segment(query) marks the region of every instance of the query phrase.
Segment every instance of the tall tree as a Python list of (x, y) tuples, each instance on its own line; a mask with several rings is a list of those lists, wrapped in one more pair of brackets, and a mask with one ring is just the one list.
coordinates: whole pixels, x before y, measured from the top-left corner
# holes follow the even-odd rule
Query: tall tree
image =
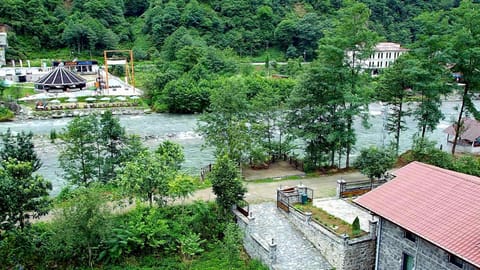
[(75, 185), (87, 186), (96, 181), (108, 182), (116, 177), (116, 171), (125, 162), (133, 158), (145, 149), (141, 144), (138, 137), (134, 136), (128, 136), (116, 117), (115, 119), (111, 112), (107, 111), (100, 117), (93, 115), (81, 118), (75, 118), (67, 125), (61, 137), (65, 143), (61, 149), (59, 158), (61, 167), (63, 168), (66, 179)]
[(472, 101), (472, 93), (480, 91), (480, 69), (478, 68), (480, 64), (480, 30), (478, 26), (480, 23), (480, 4), (467, 0), (463, 0), (458, 8), (453, 9), (447, 13), (449, 20), (449, 27), (448, 31), (442, 34), (447, 35), (450, 41), (447, 45), (447, 51), (451, 56), (451, 61), (453, 65), (452, 71), (460, 73), (462, 77), (461, 81), (463, 84), (463, 90), (461, 94), (462, 100), (456, 124), (456, 129), (454, 141), (452, 148), (452, 154), (454, 154), (456, 149), (456, 145), (460, 134), (460, 130), (464, 115), (466, 111), (470, 112), (476, 119), (480, 119), (480, 114), (475, 107)]
[(73, 184), (83, 186), (88, 186), (97, 179), (98, 173), (98, 161), (97, 157), (98, 153), (96, 144), (99, 125), (96, 116), (91, 115), (83, 118), (78, 117), (74, 118), (67, 126), (64, 131), (62, 137), (65, 143), (61, 149), (59, 158), (61, 168), (64, 170), (66, 179)]
[(34, 169), (31, 162), (27, 161), (20, 161), (13, 159), (3, 160), (0, 165), (0, 228), (3, 230), (13, 229), (16, 225), (23, 229), (28, 222), (30, 218), (37, 218), (48, 213), (51, 200), (50, 200), (48, 191), (52, 189), (52, 184), (38, 175), (34, 175)]
[(139, 196), (144, 200), (149, 202), (150, 207), (153, 206), (153, 202), (157, 201), (158, 205), (163, 206), (167, 204), (167, 198), (187, 197), (192, 191), (192, 182), (190, 178), (180, 174), (180, 165), (183, 161), (184, 155), (181, 146), (175, 143), (164, 141), (154, 153), (145, 150), (132, 160), (125, 163), (117, 179), (118, 183), (128, 194)]
[(289, 111), (287, 115), (287, 119), (290, 131), (293, 134), (304, 140), (306, 144), (306, 155), (305, 159), (307, 170), (313, 170), (323, 165), (326, 160), (330, 160), (330, 165), (333, 165), (334, 155), (343, 149), (346, 138), (346, 124), (343, 107), (344, 101), (343, 91), (345, 87), (346, 79), (349, 75), (348, 71), (341, 66), (341, 59), (343, 59), (343, 52), (338, 53), (334, 54), (330, 57), (337, 57), (338, 69), (324, 62), (314, 61), (301, 79), (300, 83), (294, 89), (289, 100)]
[(396, 60), (396, 62), (381, 75), (377, 91), (377, 98), (388, 105), (386, 113), (387, 113), (387, 126), (386, 126), (388, 133), (394, 133), (394, 149), (398, 155), (401, 131), (406, 129), (405, 117), (410, 113), (405, 103), (407, 103), (407, 98), (412, 95), (412, 88), (417, 79), (417, 70), (418, 61), (407, 56), (402, 56)]
[[(369, 101), (368, 97), (365, 93), (365, 80), (368, 79), (368, 74), (361, 72), (361, 60), (366, 59), (370, 56), (374, 46), (379, 40), (379, 36), (375, 32), (371, 30), (369, 19), (371, 12), (365, 4), (349, 0), (344, 2), (344, 7), (338, 11), (333, 22), (333, 28), (325, 32), (325, 37), (321, 39), (318, 53), (320, 60), (331, 64), (332, 68), (337, 68), (346, 69), (349, 74), (345, 79), (349, 84), (344, 87), (343, 99), (345, 112), (344, 117), (345, 117), (347, 126), (345, 135), (347, 138), (345, 147), (346, 149), (346, 167), (349, 167), (351, 151), (356, 141), (356, 136), (353, 125), (354, 117), (358, 115), (362, 108), (366, 108)], [(332, 57), (332, 55), (338, 55), (341, 53), (345, 54), (343, 58), (339, 58), (338, 56)]]
[(251, 148), (251, 138), (249, 134), (249, 125), (248, 121), (249, 105), (244, 82), (240, 79), (234, 78), (221, 81), (222, 88), (215, 89), (211, 95), (211, 101), (209, 109), (210, 112), (201, 116), (198, 129), (203, 136), (205, 140), (206, 145), (215, 147), (215, 156), (220, 156), (227, 155), (236, 162), (240, 162), (246, 158)]
[(417, 78), (414, 85), (414, 92), (421, 97), (420, 101), (413, 113), (417, 121), (421, 138), (424, 139), (427, 131), (433, 131), (439, 122), (444, 116), (441, 109), (442, 96), (451, 92), (452, 87), (448, 85), (451, 75), (446, 67), (448, 62), (448, 55), (444, 49), (450, 37), (442, 34), (447, 30), (447, 19), (444, 12), (434, 12), (432, 13), (424, 13), (416, 18), (416, 22), (419, 27), (416, 34), (417, 38), (410, 53), (418, 60), (417, 71)]
[(14, 159), (18, 162), (30, 162), (32, 166), (33, 172), (37, 171), (41, 167), (42, 163), (35, 151), (33, 141), (32, 143), (33, 133), (31, 132), (27, 133), (23, 132), (23, 131), (14, 135), (12, 134), (10, 128), (3, 134), (1, 134), (2, 139), (3, 147), (0, 148), (0, 161), (6, 161)]
[(212, 182), (212, 189), (216, 196), (216, 201), (225, 214), (227, 214), (233, 205), (241, 201), (244, 197), (245, 192), (247, 191), (240, 179), (239, 171), (234, 161), (229, 159), (227, 155), (223, 155), (217, 159), (209, 176)]

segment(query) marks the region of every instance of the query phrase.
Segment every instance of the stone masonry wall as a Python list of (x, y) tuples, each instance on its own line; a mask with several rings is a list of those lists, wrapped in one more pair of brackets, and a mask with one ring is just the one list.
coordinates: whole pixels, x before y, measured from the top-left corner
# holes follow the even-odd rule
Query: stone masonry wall
[(404, 253), (414, 257), (415, 270), (429, 270), (433, 269), (438, 270), (457, 270), (461, 269), (470, 270), (477, 269), (466, 263), (462, 269), (449, 262), (449, 254), (440, 248), (421, 238), (417, 237), (415, 242), (405, 238), (405, 230), (402, 228), (384, 219), (380, 219), (381, 227), (379, 238), (379, 254), (378, 269), (381, 270), (402, 269), (403, 259), (403, 255)]
[(303, 233), (308, 240), (314, 244), (314, 245), (335, 269), (340, 270), (369, 270), (374, 268), (375, 262), (375, 253), (376, 241), (369, 235), (350, 240), (348, 237), (340, 237), (322, 226), (310, 220), (310, 217), (302, 214), (291, 207), (290, 209), (290, 213), (286, 213), (287, 218)]
[(274, 265), (276, 262), (276, 251), (277, 245), (273, 243), (270, 243), (265, 240), (256, 233), (253, 232), (253, 218), (249, 217), (246, 217), (236, 210), (233, 211), (237, 218), (237, 224), (241, 229), (244, 233), (244, 238), (243, 242), (246, 252), (252, 257), (260, 260), (272, 270), (275, 270)]

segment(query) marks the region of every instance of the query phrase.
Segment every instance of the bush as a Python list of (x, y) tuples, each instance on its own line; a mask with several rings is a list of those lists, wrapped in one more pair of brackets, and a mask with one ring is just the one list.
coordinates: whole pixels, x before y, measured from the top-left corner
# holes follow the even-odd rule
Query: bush
[(360, 235), (361, 233), (360, 222), (358, 216), (354, 219), (354, 220), (352, 224), (352, 233), (354, 237)]
[(0, 106), (0, 122), (9, 121), (13, 119), (15, 115), (14, 114), (13, 112), (6, 108)]

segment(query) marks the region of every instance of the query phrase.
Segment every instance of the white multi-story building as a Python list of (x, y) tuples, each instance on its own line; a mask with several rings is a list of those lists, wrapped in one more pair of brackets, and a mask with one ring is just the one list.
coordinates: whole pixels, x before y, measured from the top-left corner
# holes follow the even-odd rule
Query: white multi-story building
[(7, 26), (3, 24), (0, 24), (0, 66), (4, 65), (6, 64), (5, 57), (6, 48), (8, 47), (7, 36)]
[[(378, 74), (379, 70), (389, 67), (399, 56), (407, 52), (408, 50), (404, 48), (399, 44), (391, 42), (381, 42), (376, 45), (372, 53), (369, 58), (361, 60), (355, 59), (355, 62), (360, 65), (362, 69), (371, 71), (372, 75)], [(351, 63), (353, 60), (353, 52), (349, 51), (347, 54)]]

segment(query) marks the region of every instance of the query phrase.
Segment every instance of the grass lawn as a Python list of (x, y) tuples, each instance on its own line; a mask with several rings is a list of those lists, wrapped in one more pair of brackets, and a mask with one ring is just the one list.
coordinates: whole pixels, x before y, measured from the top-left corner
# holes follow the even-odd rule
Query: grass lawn
[(352, 229), (352, 225), (347, 222), (332, 215), (320, 208), (315, 207), (310, 203), (304, 205), (300, 204), (295, 204), (294, 207), (299, 210), (303, 212), (311, 212), (314, 220), (328, 228), (332, 231), (338, 235), (347, 234), (350, 238), (354, 238), (362, 236), (366, 234), (366, 232), (362, 231), (358, 234), (354, 234)]

